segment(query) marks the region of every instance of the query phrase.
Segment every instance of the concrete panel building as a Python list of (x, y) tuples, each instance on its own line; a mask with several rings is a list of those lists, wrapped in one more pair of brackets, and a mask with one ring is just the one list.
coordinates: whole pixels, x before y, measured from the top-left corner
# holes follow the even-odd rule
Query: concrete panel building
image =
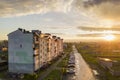
[(63, 52), (63, 40), (55, 36), (51, 36), (51, 34), (44, 34), (40, 32), (42, 31), (36, 30), (32, 30), (31, 32), (27, 31), (24, 29), (19, 28), (19, 29), (8, 34), (8, 66), (9, 64), (8, 69), (8, 71), (14, 73), (31, 73), (29, 74), (33, 73), (42, 67), (47, 64)]
[(107, 58), (99, 58), (99, 62), (102, 67), (108, 70), (109, 70), (110, 73), (115, 76), (120, 76), (120, 62), (116, 60), (114, 60)]
[(9, 65), (8, 63), (9, 67), (8, 68), (9, 72), (18, 73), (32, 73), (38, 69), (39, 69), (39, 68), (40, 63), (38, 66), (39, 61), (37, 60), (39, 59), (37, 55), (39, 55), (38, 52), (37, 47), (38, 47), (37, 43), (37, 39), (34, 38), (37, 38), (36, 35), (39, 35), (34, 32), (25, 31), (24, 29), (19, 29), (9, 34), (8, 35), (8, 54), (9, 52), (8, 57), (8, 61)]

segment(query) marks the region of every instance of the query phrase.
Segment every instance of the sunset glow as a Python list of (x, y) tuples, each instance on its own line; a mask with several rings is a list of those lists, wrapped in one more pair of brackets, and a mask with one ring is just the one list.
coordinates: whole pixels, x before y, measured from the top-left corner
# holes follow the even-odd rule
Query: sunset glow
[(30, 31), (31, 30), (39, 30), (43, 32), (44, 33), (50, 33), (50, 34), (62, 37), (65, 40), (72, 40), (72, 38), (75, 42), (77, 40), (84, 41), (97, 41), (102, 40), (102, 41), (106, 40), (111, 40), (115, 39), (106, 35), (111, 35), (117, 36), (116, 39), (117, 40), (120, 36), (120, 0), (0, 0), (0, 10), (0, 29), (1, 31), (0, 36), (0, 40), (7, 40), (8, 38), (8, 36), (7, 36), (10, 32), (14, 31), (19, 28), (22, 28)]
[(110, 35), (103, 36), (103, 38), (104, 40), (111, 41), (115, 39), (115, 36), (110, 34)]

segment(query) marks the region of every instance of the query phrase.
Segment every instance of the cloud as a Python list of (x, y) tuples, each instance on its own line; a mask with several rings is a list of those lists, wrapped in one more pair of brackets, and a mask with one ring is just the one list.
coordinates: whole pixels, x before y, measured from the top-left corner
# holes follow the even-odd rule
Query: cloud
[(92, 14), (95, 14), (99, 16), (100, 18), (114, 20), (120, 20), (120, 15), (119, 17), (120, 11), (120, 0), (90, 0), (86, 1), (83, 3), (85, 8), (90, 11), (94, 13)]
[(49, 34), (56, 35), (66, 35), (63, 33), (51, 33)]
[[(19, 16), (35, 14), (43, 14), (49, 12), (55, 12), (66, 13), (71, 14), (71, 18), (72, 17), (75, 15), (70, 13), (73, 12), (74, 14), (74, 10), (78, 15), (80, 15), (82, 16), (77, 18), (79, 18), (78, 23), (83, 21), (85, 17), (85, 21), (87, 18), (90, 23), (90, 19), (91, 21), (93, 17), (92, 18), (89, 16), (93, 15), (97, 15), (97, 17), (99, 17), (103, 19), (120, 20), (120, 15), (119, 17), (120, 11), (120, 0), (0, 0), (0, 17), (4, 17)], [(46, 21), (50, 21), (50, 19), (46, 19)], [(80, 17), (84, 17), (84, 18), (80, 19), (82, 18)], [(66, 20), (69, 21), (71, 20)], [(82, 21), (79, 21), (80, 20)]]
[(78, 37), (98, 37), (102, 36), (101, 33), (95, 33), (97, 34), (93, 33), (95, 34), (77, 34)]
[(66, 0), (68, 1), (64, 0), (0, 0), (0, 17), (16, 16), (28, 15), (33, 14), (42, 14), (47, 12), (50, 11), (66, 12), (70, 11), (73, 0)]
[(120, 31), (120, 25), (116, 25), (118, 26), (114, 26), (110, 28), (108, 27), (109, 28), (105, 27), (91, 27), (81, 26), (77, 27), (78, 29), (86, 31)]
[(62, 29), (63, 31), (63, 28), (65, 29), (69, 29), (69, 27), (64, 27), (63, 26), (61, 27), (55, 26), (57, 27), (45, 27), (48, 29), (53, 29), (57, 30), (58, 28), (58, 30)]
[[(78, 37), (102, 37), (106, 35), (110, 35), (107, 33), (96, 33), (92, 34), (94, 33), (91, 33), (87, 34), (77, 34)], [(120, 37), (120, 33), (113, 33), (112, 35), (117, 36), (115, 37)]]
[(79, 9), (78, 15), (80, 13), (83, 13), (83, 15), (87, 15), (88, 17), (88, 12), (90, 16), (90, 14), (97, 15), (101, 18), (105, 19), (120, 20), (120, 15), (119, 17), (120, 11), (120, 0), (0, 0), (0, 17), (5, 17), (16, 16), (20, 16), (34, 14), (42, 14), (48, 12), (61, 12), (66, 13), (70, 11), (76, 11), (76, 13)]

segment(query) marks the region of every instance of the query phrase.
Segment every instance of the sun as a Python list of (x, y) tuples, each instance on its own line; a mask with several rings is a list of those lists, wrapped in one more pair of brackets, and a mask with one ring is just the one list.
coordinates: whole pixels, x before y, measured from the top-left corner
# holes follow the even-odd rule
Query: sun
[(111, 41), (115, 39), (115, 36), (110, 34), (108, 35), (103, 36), (103, 39), (109, 41)]

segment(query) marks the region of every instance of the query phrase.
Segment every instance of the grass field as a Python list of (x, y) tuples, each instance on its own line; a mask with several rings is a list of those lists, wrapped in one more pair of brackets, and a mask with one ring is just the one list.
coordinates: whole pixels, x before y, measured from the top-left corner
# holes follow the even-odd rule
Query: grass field
[(62, 75), (61, 77), (62, 73), (61, 70), (53, 70), (47, 77), (42, 80), (62, 80)]
[[(120, 77), (113, 76), (110, 72), (102, 67), (101, 66), (98, 62), (98, 58), (97, 57), (99, 56), (106, 57), (110, 56), (108, 57), (115, 60), (118, 60), (119, 62), (120, 58), (115, 54), (109, 54), (111, 53), (107, 54), (104, 52), (107, 52), (105, 48), (102, 48), (103, 45), (103, 47), (106, 45), (102, 44), (104, 45), (100, 44), (102, 45), (101, 48), (96, 46), (97, 45), (100, 43), (96, 44), (98, 43), (93, 44), (95, 43), (91, 44), (92, 43), (78, 43), (80, 44), (76, 44), (76, 46), (78, 50), (78, 52), (82, 55), (85, 60), (89, 65), (91, 68), (97, 70), (99, 74), (99, 76), (96, 76), (100, 79), (98, 80), (120, 80)], [(113, 59), (113, 56), (117, 56), (115, 57)], [(100, 51), (100, 55), (99, 53)], [(103, 55), (102, 53), (103, 51)]]
[(67, 66), (68, 58), (69, 60), (69, 55), (68, 55), (56, 66), (59, 67), (63, 68)]

